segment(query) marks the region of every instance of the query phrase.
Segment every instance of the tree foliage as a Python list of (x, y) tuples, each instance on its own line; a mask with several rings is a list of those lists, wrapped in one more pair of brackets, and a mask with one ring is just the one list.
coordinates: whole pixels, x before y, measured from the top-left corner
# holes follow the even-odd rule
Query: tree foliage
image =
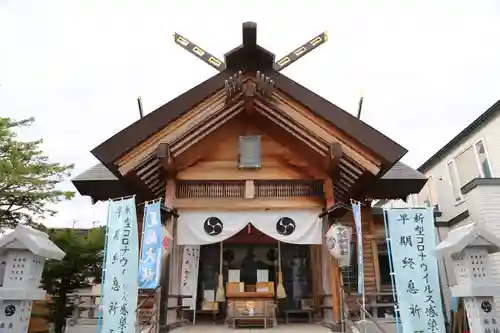
[(49, 205), (74, 196), (74, 192), (57, 190), (54, 186), (69, 175), (72, 165), (62, 165), (58, 163), (50, 163), (40, 147), (42, 140), (22, 142), (17, 136), (16, 129), (30, 126), (35, 119), (31, 118), (17, 121), (10, 118), (0, 118), (0, 230), (7, 228), (14, 228), (18, 223), (22, 223), (40, 228), (40, 224), (35, 222), (47, 216), (53, 216), (56, 212), (48, 207)]
[(45, 264), (42, 279), (42, 283), (44, 288), (51, 297), (49, 304), (49, 316), (47, 319), (54, 324), (55, 332), (60, 333), (64, 330), (66, 320), (71, 314), (73, 310), (73, 301), (69, 295), (78, 289), (90, 287), (94, 283), (100, 283), (104, 248), (105, 231), (103, 227), (90, 229), (85, 235), (85, 230), (72, 229), (54, 230), (49, 231), (49, 236), (54, 243), (67, 254), (61, 261), (55, 260), (48, 260)]

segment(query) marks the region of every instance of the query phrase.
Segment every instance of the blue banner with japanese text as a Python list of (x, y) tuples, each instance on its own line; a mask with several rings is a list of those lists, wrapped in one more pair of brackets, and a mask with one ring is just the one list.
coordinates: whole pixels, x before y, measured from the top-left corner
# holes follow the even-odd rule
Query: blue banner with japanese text
[(361, 204), (358, 202), (352, 202), (352, 210), (354, 218), (356, 230), (357, 240), (358, 269), (358, 293), (364, 295), (364, 272), (363, 249), (363, 243), (361, 219)]
[(103, 314), (102, 333), (135, 333), (136, 329), (136, 314), (138, 290), (138, 283), (137, 279), (138, 269), (138, 242), (137, 221), (135, 201), (135, 197), (129, 199), (110, 201), (107, 225), (107, 235), (105, 269), (105, 277), (102, 288), (103, 302)]
[(160, 202), (154, 202), (156, 203), (146, 204), (145, 206), (141, 247), (141, 259), (139, 265), (139, 287), (143, 289), (154, 289), (159, 285), (161, 274), (162, 251), (163, 247), (162, 242), (162, 236), (163, 232), (160, 218), (161, 210)]
[(391, 254), (393, 266), (398, 305), (403, 329), (403, 333), (445, 333), (445, 322), (442, 307), (438, 270), (438, 263), (434, 251), (436, 247), (433, 208), (394, 208), (386, 210), (389, 223)]

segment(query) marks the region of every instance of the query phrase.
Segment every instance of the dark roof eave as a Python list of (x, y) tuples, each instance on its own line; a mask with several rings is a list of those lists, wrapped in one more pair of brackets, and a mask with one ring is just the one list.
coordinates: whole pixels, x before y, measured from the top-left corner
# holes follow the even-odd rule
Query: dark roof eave
[(276, 71), (269, 71), (267, 74), (274, 80), (275, 86), (320, 117), (330, 122), (341, 131), (351, 137), (356, 139), (359, 143), (368, 148), (388, 162), (381, 174), (388, 170), (408, 152), (408, 150), (356, 117), (320, 96), (311, 91), (288, 77)]
[[(213, 94), (224, 86), (224, 82), (232, 73), (225, 71), (214, 76), (147, 115), (113, 136), (92, 150), (92, 154), (112, 171), (119, 178), (112, 163), (118, 158), (138, 145), (152, 135), (205, 99)], [(370, 126), (333, 104), (287, 77), (273, 70), (267, 73), (274, 80), (277, 87), (292, 98), (310, 109), (315, 114), (331, 123), (343, 132), (359, 141), (365, 147), (382, 157), (385, 161), (381, 175), (388, 170), (407, 153), (407, 150)]]
[(417, 170), (423, 173), (429, 170), (433, 166), (452, 149), (470, 134), (483, 125), (500, 110), (500, 100), (494, 104), (463, 130), (439, 150), (420, 166)]
[(167, 103), (133, 123), (93, 149), (91, 152), (97, 159), (113, 171), (111, 164), (118, 158), (135, 147), (166, 126), (172, 121), (179, 117), (196, 105), (213, 94), (224, 86), (224, 82), (231, 73), (226, 72), (222, 72), (215, 75)]

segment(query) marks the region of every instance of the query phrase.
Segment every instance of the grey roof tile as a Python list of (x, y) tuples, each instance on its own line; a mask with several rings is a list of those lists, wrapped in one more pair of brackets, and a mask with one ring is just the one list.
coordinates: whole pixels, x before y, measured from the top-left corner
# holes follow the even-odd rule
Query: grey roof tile
[(117, 180), (117, 177), (103, 165), (104, 164), (99, 163), (90, 168), (73, 178), (72, 181), (88, 181), (109, 180)]
[(382, 179), (427, 179), (427, 177), (421, 173), (402, 162), (398, 162), (382, 176)]

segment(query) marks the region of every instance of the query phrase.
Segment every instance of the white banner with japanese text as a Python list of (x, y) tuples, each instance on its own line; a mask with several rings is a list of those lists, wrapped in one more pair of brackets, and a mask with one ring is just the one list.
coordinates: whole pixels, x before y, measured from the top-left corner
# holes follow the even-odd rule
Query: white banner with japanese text
[(189, 306), (191, 310), (196, 310), (198, 280), (199, 266), (200, 250), (200, 246), (184, 246), (182, 258), (181, 285), (181, 295), (188, 296), (192, 296), (192, 298), (184, 298), (182, 306)]
[(435, 255), (436, 242), (435, 237), (433, 208), (394, 208), (386, 210), (389, 223), (391, 254), (398, 301), (403, 329), (403, 333), (445, 333), (444, 319), (438, 272), (438, 262)]
[(102, 288), (103, 302), (103, 314), (102, 333), (136, 333), (136, 314), (138, 290), (138, 240), (137, 221), (135, 201), (135, 197), (127, 199), (114, 201), (110, 201), (107, 225), (107, 231), (105, 269), (105, 274)]

